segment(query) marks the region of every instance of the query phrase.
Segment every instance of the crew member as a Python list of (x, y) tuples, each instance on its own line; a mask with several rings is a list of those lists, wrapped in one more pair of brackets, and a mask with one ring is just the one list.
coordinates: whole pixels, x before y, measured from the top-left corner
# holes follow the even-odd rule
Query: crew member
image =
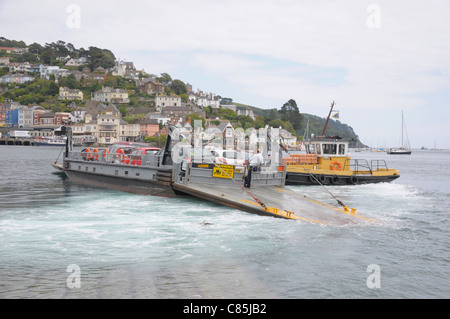
[(249, 168), (244, 184), (245, 187), (250, 187), (251, 181), (251, 176), (253, 171), (259, 171), (261, 167), (264, 163), (264, 159), (261, 153), (260, 154), (260, 149), (258, 148), (256, 153), (251, 156)]

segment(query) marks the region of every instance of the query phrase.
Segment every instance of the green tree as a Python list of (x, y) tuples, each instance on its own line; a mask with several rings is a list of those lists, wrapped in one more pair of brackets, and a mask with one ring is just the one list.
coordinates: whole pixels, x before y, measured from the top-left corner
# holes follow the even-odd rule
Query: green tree
[(178, 79), (176, 79), (172, 81), (172, 82), (169, 86), (175, 94), (179, 95), (183, 94), (187, 94), (187, 88), (184, 82)]
[(185, 93), (179, 95), (180, 97), (182, 102), (187, 103), (189, 100), (189, 98), (187, 94)]
[(48, 83), (48, 88), (46, 88), (45, 93), (42, 94), (46, 95), (45, 94), (49, 95), (54, 96), (59, 94), (59, 86), (54, 81), (50, 81), (49, 85)]
[(70, 74), (70, 75), (64, 78), (62, 77), (59, 78), (59, 82), (61, 86), (67, 87), (71, 89), (75, 89), (78, 88), (78, 82), (74, 74)]
[(156, 80), (166, 86), (168, 86), (172, 83), (172, 79), (170, 75), (167, 73), (161, 73), (161, 76), (156, 78)]
[(224, 97), (225, 98), (221, 98), (220, 103), (220, 104), (225, 105), (231, 105), (233, 103), (233, 99), (232, 98), (228, 98)]
[(276, 108), (272, 109), (270, 109), (268, 110), (266, 118), (265, 117), (266, 124), (272, 120), (279, 118), (279, 116), (278, 112)]
[(302, 118), (295, 100), (291, 99), (289, 101), (284, 104), (279, 112), (283, 121), (289, 121), (292, 125), (295, 130), (299, 129), (301, 128)]
[(44, 49), (41, 45), (35, 42), (35, 43), (32, 44), (28, 46), (29, 52), (39, 55), (43, 53)]
[(206, 118), (210, 118), (212, 115), (212, 113), (213, 111), (211, 106), (208, 106), (204, 108)]
[(191, 120), (191, 124), (193, 128), (194, 126), (194, 121), (197, 120), (201, 120), (202, 122), (202, 126), (204, 129), (206, 121), (206, 120), (198, 115), (193, 113), (188, 115), (185, 118), (186, 121), (188, 121), (189, 117)]
[(127, 114), (127, 110), (126, 106), (122, 105), (119, 107), (119, 110), (123, 119), (124, 116), (125, 118)]
[(98, 47), (94, 47), (90, 46), (89, 49), (90, 62), (89, 67), (93, 70), (100, 66), (106, 69), (106, 68), (110, 68), (114, 67), (115, 63), (115, 59), (114, 55), (110, 50), (97, 48)]
[(43, 64), (54, 65), (54, 64), (56, 61), (57, 53), (55, 49), (49, 44), (46, 44), (44, 50), (40, 56), (40, 58)]
[(261, 116), (258, 116), (254, 122), (254, 128), (258, 129), (261, 128), (265, 127), (265, 118)]

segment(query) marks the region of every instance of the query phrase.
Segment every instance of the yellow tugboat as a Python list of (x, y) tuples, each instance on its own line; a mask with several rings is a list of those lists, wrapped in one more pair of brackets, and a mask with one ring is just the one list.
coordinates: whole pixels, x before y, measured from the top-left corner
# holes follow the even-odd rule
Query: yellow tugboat
[(286, 185), (338, 185), (363, 184), (385, 182), (390, 182), (400, 177), (399, 171), (395, 169), (389, 169), (386, 164), (385, 160), (372, 160), (370, 164), (364, 159), (351, 159), (350, 155), (348, 151), (349, 141), (344, 140), (339, 137), (315, 137), (303, 142), (306, 148), (306, 154), (294, 154), (288, 157), (283, 158), (283, 164), (286, 164), (287, 170)]
[(385, 160), (372, 160), (370, 164), (364, 159), (351, 159), (349, 152), (349, 141), (338, 137), (325, 137), (324, 134), (334, 105), (334, 101), (331, 105), (331, 109), (320, 137), (312, 137), (305, 141), (306, 154), (296, 154), (283, 158), (283, 162), (287, 168), (286, 185), (350, 185), (386, 182), (390, 182), (400, 177), (398, 170), (388, 168)]

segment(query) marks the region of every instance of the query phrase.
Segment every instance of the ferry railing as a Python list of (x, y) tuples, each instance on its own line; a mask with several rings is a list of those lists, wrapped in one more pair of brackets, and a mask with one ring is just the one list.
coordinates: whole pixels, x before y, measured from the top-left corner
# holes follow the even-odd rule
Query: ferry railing
[(109, 163), (129, 165), (135, 166), (152, 167), (161, 167), (162, 157), (163, 156), (155, 154), (139, 155), (125, 155), (110, 153), (104, 153), (102, 148), (98, 153), (93, 153), (92, 150), (89, 154), (85, 151), (73, 151), (69, 152), (69, 158), (73, 160), (84, 161), (88, 162)]
[(385, 160), (372, 160), (371, 163), (371, 169), (377, 171), (386, 171), (390, 170), (388, 168)]
[(350, 170), (354, 172), (354, 174), (372, 174), (372, 166), (364, 159), (352, 159), (350, 162)]
[[(233, 172), (228, 171), (222, 174), (217, 174), (222, 176), (220, 177), (214, 177), (215, 164), (207, 163), (200, 164), (196, 163), (189, 163), (184, 171), (181, 164), (178, 164), (175, 169), (175, 176), (183, 176), (178, 181), (184, 184), (188, 182), (194, 182), (205, 184), (228, 185), (234, 185), (236, 182), (243, 185), (244, 181), (246, 167), (228, 165), (226, 166), (233, 167)], [(252, 172), (251, 185), (255, 187), (267, 185), (271, 185), (284, 186), (286, 169), (284, 165), (279, 167), (276, 171), (271, 167), (262, 166), (261, 170)]]

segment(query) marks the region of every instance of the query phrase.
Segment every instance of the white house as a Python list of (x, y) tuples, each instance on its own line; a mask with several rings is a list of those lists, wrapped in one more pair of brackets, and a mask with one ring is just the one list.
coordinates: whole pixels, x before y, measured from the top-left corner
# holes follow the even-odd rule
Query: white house
[(40, 77), (49, 80), (51, 74), (53, 74), (57, 73), (60, 69), (60, 67), (58, 66), (48, 66), (40, 65)]
[(198, 89), (196, 93), (192, 92), (189, 93), (189, 100), (197, 105), (197, 106), (202, 107), (206, 107), (210, 106), (213, 108), (219, 108), (220, 104), (219, 97), (212, 93), (205, 93), (199, 90)]
[(157, 109), (160, 110), (163, 108), (168, 107), (181, 107), (181, 97), (177, 95), (171, 95), (169, 96), (165, 94), (158, 94), (155, 99), (155, 104)]
[(92, 96), (92, 100), (101, 102), (116, 103), (128, 103), (130, 102), (128, 94), (128, 91), (121, 89), (117, 89), (109, 87), (103, 87), (102, 89), (95, 92), (94, 92)]
[(64, 65), (68, 66), (78, 66), (83, 65), (87, 63), (87, 59), (84, 57), (83, 57), (76, 59), (72, 58)]

